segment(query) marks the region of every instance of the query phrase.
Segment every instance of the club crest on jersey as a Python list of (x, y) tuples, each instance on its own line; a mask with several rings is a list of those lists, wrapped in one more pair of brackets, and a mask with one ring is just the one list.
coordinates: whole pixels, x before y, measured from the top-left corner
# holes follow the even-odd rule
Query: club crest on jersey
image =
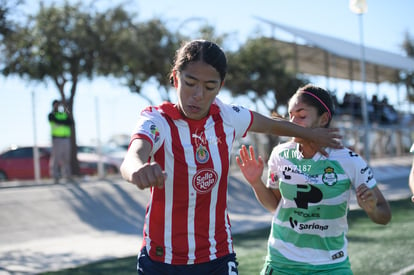
[(326, 185), (331, 186), (335, 185), (337, 182), (337, 175), (334, 171), (334, 168), (330, 167), (328, 167), (324, 169), (324, 173), (322, 176), (322, 180)]
[(200, 144), (196, 150), (196, 160), (200, 163), (202, 164), (206, 163), (209, 159), (209, 153), (206, 147)]
[(207, 193), (211, 191), (216, 184), (218, 180), (218, 174), (212, 169), (202, 169), (197, 171), (197, 172), (194, 176), (192, 182), (193, 187), (197, 192), (198, 193)]
[(195, 157), (198, 163), (204, 164), (205, 163), (209, 160), (209, 153), (206, 146), (205, 145), (207, 144), (207, 140), (204, 132), (202, 132), (194, 131), (196, 132), (192, 134), (192, 138), (194, 139), (194, 144), (196, 148), (197, 146), (196, 150)]

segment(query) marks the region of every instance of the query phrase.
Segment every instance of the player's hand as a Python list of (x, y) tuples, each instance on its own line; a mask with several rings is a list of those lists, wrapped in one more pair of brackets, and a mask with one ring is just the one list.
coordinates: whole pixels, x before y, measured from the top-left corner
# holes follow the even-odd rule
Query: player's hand
[(312, 134), (310, 138), (310, 146), (317, 151), (318, 151), (323, 155), (327, 157), (328, 153), (326, 152), (326, 148), (329, 147), (330, 148), (339, 149), (343, 148), (343, 145), (340, 139), (343, 137), (339, 134), (339, 129), (335, 128), (313, 128), (312, 130)]
[(153, 163), (146, 163), (135, 172), (133, 173), (132, 178), (132, 183), (136, 185), (138, 188), (143, 189), (151, 187), (154, 187), (163, 188), (164, 186), (167, 175), (161, 168), (159, 164), (155, 162), (151, 162)]
[(250, 184), (253, 185), (261, 183), (261, 177), (263, 172), (264, 166), (264, 162), (260, 155), (256, 160), (256, 158), (253, 146), (249, 146), (249, 152), (244, 144), (241, 148), (239, 151), (239, 156), (236, 156), (236, 161), (243, 175)]
[(359, 206), (369, 213), (374, 211), (376, 209), (378, 200), (375, 194), (372, 189), (368, 188), (365, 184), (361, 184), (356, 190), (356, 195)]

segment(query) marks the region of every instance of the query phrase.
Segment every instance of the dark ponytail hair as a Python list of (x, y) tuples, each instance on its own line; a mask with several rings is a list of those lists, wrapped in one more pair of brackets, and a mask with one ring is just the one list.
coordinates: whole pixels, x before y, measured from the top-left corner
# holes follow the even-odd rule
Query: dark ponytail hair
[(300, 87), (292, 97), (291, 99), (297, 97), (301, 101), (307, 105), (312, 106), (316, 108), (319, 116), (326, 112), (328, 113), (329, 117), (328, 123), (324, 127), (329, 127), (331, 121), (334, 114), (334, 106), (332, 98), (328, 91), (320, 87), (316, 86), (312, 84), (307, 84), (306, 86)]
[(216, 69), (220, 76), (222, 82), (224, 81), (227, 71), (227, 59), (222, 49), (218, 45), (213, 42), (208, 41), (204, 40), (194, 40), (183, 44), (176, 52), (174, 63), (173, 67), (170, 73), (170, 81), (173, 85), (173, 72), (177, 71), (181, 71), (185, 69), (187, 65), (191, 62), (202, 61), (210, 65)]

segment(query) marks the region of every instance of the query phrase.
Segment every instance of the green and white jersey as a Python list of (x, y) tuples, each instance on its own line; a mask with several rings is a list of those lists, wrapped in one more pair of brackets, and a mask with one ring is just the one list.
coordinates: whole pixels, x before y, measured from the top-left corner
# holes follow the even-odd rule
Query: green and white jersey
[(267, 188), (279, 188), (282, 197), (273, 217), (271, 232), (268, 243), (268, 250), (267, 262), (273, 266), (311, 270), (324, 269), (328, 267), (349, 265), (347, 250), (347, 242), (346, 235), (348, 228), (347, 219), (351, 190), (364, 183), (370, 188), (374, 187), (376, 183), (371, 169), (360, 156), (349, 149), (328, 149), (329, 158), (317, 152), (312, 159), (304, 159), (297, 143), (289, 142), (276, 146), (273, 150), (268, 162), (268, 173)]

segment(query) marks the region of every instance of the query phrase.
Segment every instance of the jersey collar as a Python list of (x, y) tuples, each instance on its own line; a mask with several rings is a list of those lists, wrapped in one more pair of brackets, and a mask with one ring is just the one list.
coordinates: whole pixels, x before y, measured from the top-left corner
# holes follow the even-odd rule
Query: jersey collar
[[(174, 104), (170, 102), (163, 102), (159, 107), (162, 111), (164, 113), (169, 117), (174, 120), (178, 120), (181, 119), (189, 121), (194, 121), (183, 116), (179, 109), (177, 104)], [(221, 111), (220, 110), (218, 106), (214, 101), (210, 107), (209, 113), (203, 120), (207, 119), (209, 116), (217, 114)]]

